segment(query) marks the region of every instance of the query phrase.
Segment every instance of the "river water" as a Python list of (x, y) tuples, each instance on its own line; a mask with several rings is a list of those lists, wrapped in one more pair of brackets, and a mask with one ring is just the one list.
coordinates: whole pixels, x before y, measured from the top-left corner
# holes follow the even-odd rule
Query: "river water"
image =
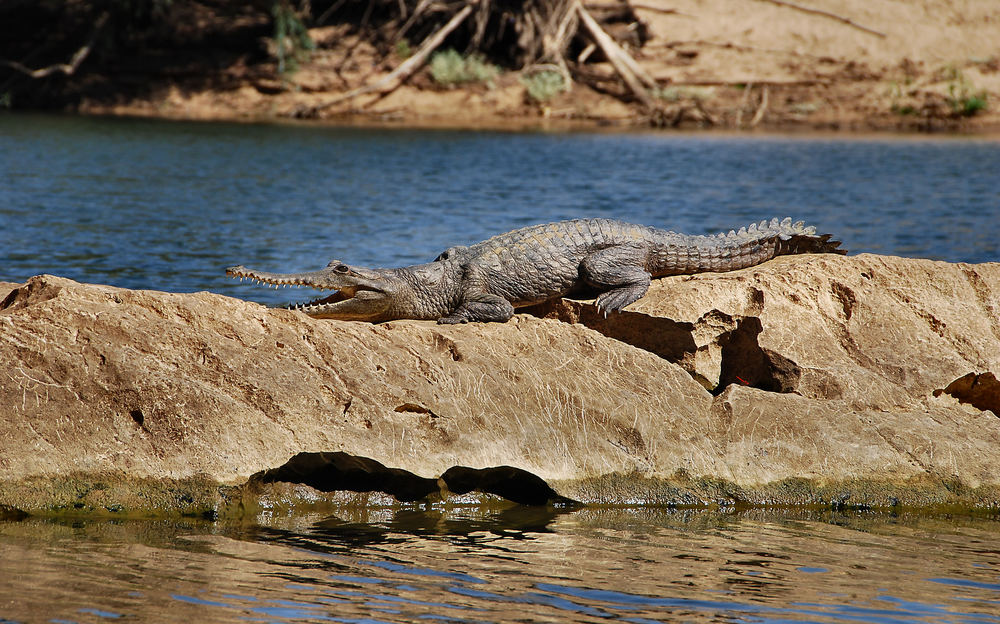
[(209, 124), (47, 116), (0, 115), (0, 279), (19, 281), (44, 272), (97, 283), (180, 292), (207, 290), (274, 304), (285, 294), (252, 287), (225, 277), (223, 268), (237, 264), (281, 272), (319, 269), (334, 259), (361, 266), (395, 266), (429, 261), (449, 246), (472, 243), (519, 226), (578, 217), (612, 217), (693, 234), (716, 233), (766, 218), (792, 216), (835, 234), (849, 250), (973, 262), (1000, 260), (1000, 141), (946, 138), (759, 137), (681, 134), (568, 134), (373, 130), (287, 125)]
[(974, 518), (758, 511), (743, 514), (655, 509), (587, 509), (560, 516), (526, 507), (486, 513), (467, 510), (411, 509), (358, 511), (329, 517), (263, 518), (241, 525), (175, 521), (26, 521), (0, 524), (0, 622), (335, 622), (365, 624), (433, 621), (460, 623), (503, 622), (751, 622), (1000, 623), (1000, 553), (996, 520)]
[[(533, 223), (585, 216), (615, 217), (690, 233), (712, 233), (774, 216), (793, 216), (834, 234), (851, 250), (971, 262), (1000, 261), (1000, 142), (952, 137), (731, 136), (682, 134), (498, 133), (349, 129), (291, 125), (204, 124), (0, 114), (0, 280), (21, 281), (41, 272), (116, 286), (183, 292), (205, 290), (276, 304), (285, 293), (249, 287), (224, 277), (224, 267), (235, 264), (276, 271), (315, 270), (335, 258), (357, 265), (389, 266), (427, 261), (446, 248)], [(503, 510), (409, 507), (276, 517), (261, 515), (235, 523), (180, 520), (15, 519), (0, 521), (0, 622), (555, 622), (1000, 622), (1000, 526), (996, 518), (789, 511), (732, 512), (589, 508), (566, 514), (515, 507)]]

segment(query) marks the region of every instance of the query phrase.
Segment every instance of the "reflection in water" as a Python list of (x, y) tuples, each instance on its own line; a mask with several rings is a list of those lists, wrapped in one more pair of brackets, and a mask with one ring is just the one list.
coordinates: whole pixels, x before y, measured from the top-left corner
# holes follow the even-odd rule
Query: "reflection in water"
[(30, 520), (0, 524), (0, 553), (5, 569), (0, 582), (0, 621), (122, 621), (411, 622), (415, 621), (476, 622), (552, 621), (575, 622), (780, 622), (1000, 622), (1000, 555), (995, 547), (998, 525), (995, 520), (818, 514), (804, 512), (731, 514), (689, 511), (588, 509), (562, 514), (518, 507), (500, 512), (408, 508), (360, 510), (334, 517), (285, 517), (247, 526), (172, 522), (90, 522), (75, 524)]

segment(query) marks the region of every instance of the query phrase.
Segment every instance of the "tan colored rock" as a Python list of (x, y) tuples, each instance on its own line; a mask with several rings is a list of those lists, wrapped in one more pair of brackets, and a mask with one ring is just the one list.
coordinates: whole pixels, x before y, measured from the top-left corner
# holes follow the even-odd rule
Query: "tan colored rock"
[[(643, 325), (651, 316), (685, 324), (683, 331), (691, 335), (684, 361), (685, 367), (717, 385), (723, 364), (727, 332), (735, 332), (738, 343), (759, 346), (766, 362), (753, 362), (753, 353), (731, 354), (731, 373), (755, 385), (754, 378), (777, 374), (794, 391), (811, 398), (848, 400), (855, 407), (897, 407), (922, 403), (928, 393), (971, 371), (997, 370), (1000, 354), (996, 347), (1000, 338), (1000, 285), (995, 264), (968, 265), (864, 255), (847, 258), (825, 255), (802, 258), (780, 258), (759, 267), (726, 274), (706, 274), (657, 281), (648, 296), (628, 308), (635, 315), (633, 333), (649, 335), (655, 328)], [(616, 329), (605, 329), (585, 307), (566, 302), (546, 313), (566, 319), (578, 319), (605, 332), (617, 331), (630, 342), (630, 323), (613, 321)]]
[(561, 494), (586, 500), (681, 502), (829, 502), (836, 491), (865, 504), (952, 502), (990, 504), (1000, 501), (1000, 420), (939, 391), (967, 373), (1000, 372), (1000, 264), (966, 265), (864, 255), (787, 257), (739, 272), (662, 279), (628, 312), (600, 319), (590, 305), (567, 301), (534, 311), (584, 324), (519, 314), (510, 323), (440, 326), (430, 322), (398, 321), (380, 325), (322, 320), (207, 293), (181, 294), (117, 289), (40, 275), (7, 296), (0, 310), (0, 504), (29, 509), (71, 505), (74, 494), (88, 507), (163, 507), (161, 495), (115, 502), (126, 489), (198, 490), (177, 496), (179, 507), (211, 498), (211, 483), (235, 485), (304, 451), (344, 451), (433, 478), (452, 466), (517, 466), (549, 480)]

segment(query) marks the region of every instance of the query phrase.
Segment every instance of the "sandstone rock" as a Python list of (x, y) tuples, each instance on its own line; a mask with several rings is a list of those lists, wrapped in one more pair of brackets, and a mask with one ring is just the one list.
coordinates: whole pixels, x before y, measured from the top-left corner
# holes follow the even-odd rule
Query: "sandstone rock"
[(967, 265), (863, 255), (790, 257), (738, 272), (663, 279), (626, 312), (602, 319), (588, 303), (565, 301), (543, 306), (504, 324), (441, 325), (403, 320), (380, 325), (322, 320), (207, 293), (173, 294), (82, 284), (49, 275), (34, 278), (5, 296), (0, 313), (0, 504), (32, 511), (57, 507), (136, 510), (165, 506), (185, 510), (225, 504), (226, 490), (303, 452), (346, 453), (434, 479), (453, 466), (522, 468), (550, 482), (561, 495), (586, 501), (631, 502), (811, 503), (904, 504), (953, 503), (995, 505), (1000, 499), (1000, 422), (995, 415), (940, 391), (966, 375), (1000, 372), (1000, 264)]

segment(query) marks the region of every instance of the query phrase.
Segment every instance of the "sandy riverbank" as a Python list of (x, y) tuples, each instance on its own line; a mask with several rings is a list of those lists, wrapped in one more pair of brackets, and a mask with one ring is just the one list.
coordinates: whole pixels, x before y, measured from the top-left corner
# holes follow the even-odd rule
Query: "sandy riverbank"
[[(505, 70), (489, 82), (447, 88), (436, 82), (424, 66), (390, 94), (356, 96), (321, 110), (315, 118), (328, 123), (477, 128), (665, 127), (735, 129), (867, 131), (945, 131), (983, 134), (1000, 131), (1000, 48), (997, 44), (1000, 5), (986, 0), (929, 0), (918, 5), (896, 0), (814, 0), (806, 5), (757, 0), (650, 0), (632, 3), (633, 22), (605, 26), (656, 83), (654, 108), (641, 105), (620, 86), (598, 90), (578, 80), (569, 90), (540, 103), (528, 96), (521, 71)], [(356, 88), (376, 82), (404, 62), (405, 56), (386, 55), (354, 23), (344, 22), (308, 29), (316, 49), (300, 61), (298, 70), (279, 75), (274, 55), (218, 54), (219, 61), (181, 70), (159, 71), (156, 64), (94, 66), (105, 74), (85, 81), (87, 62), (62, 87), (87, 83), (66, 96), (65, 108), (87, 114), (135, 115), (182, 119), (261, 120), (293, 118), (304, 109), (323, 105)], [(609, 62), (578, 64), (577, 74), (615, 77)], [(200, 57), (212, 56), (211, 47), (199, 50)]]

